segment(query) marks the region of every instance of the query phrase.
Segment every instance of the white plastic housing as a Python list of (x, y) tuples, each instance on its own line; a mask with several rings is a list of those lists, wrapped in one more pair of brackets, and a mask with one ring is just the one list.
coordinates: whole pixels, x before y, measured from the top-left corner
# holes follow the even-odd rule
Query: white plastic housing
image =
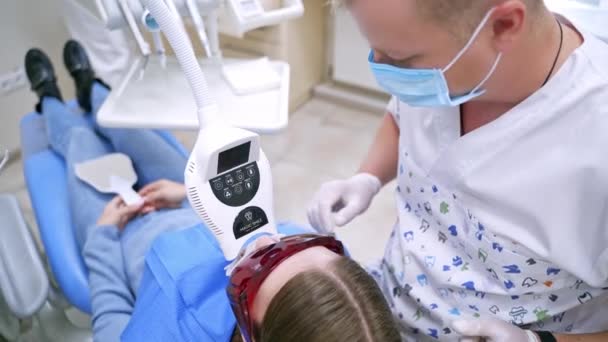
[[(185, 182), (189, 201), (194, 209), (217, 239), (224, 254), (226, 260), (234, 260), (243, 245), (252, 236), (261, 233), (277, 234), (274, 218), (273, 187), (271, 169), (268, 161), (260, 146), (259, 136), (252, 132), (241, 129), (220, 124), (213, 124), (207, 126), (200, 131), (197, 141), (185, 172)], [(210, 180), (216, 177), (230, 172), (231, 170), (218, 174), (218, 156), (222, 152), (241, 145), (247, 142), (251, 142), (249, 160), (245, 164), (257, 162), (260, 183), (257, 192), (251, 201), (240, 207), (231, 207), (221, 202), (214, 194)], [(233, 230), (234, 222), (238, 214), (249, 207), (258, 207), (264, 211), (268, 220), (267, 224), (248, 234), (237, 239)]]
[[(264, 11), (259, 0), (254, 0), (246, 1), (246, 3), (255, 3), (255, 8), (262, 9), (255, 11), (244, 11), (242, 6), (243, 0), (226, 0), (226, 4), (220, 17), (220, 32), (235, 37), (242, 38), (246, 32), (263, 27), (276, 25), (282, 22), (302, 16), (304, 12), (304, 6), (302, 0), (283, 0), (283, 7), (275, 10)], [(250, 8), (253, 6), (246, 6)]]

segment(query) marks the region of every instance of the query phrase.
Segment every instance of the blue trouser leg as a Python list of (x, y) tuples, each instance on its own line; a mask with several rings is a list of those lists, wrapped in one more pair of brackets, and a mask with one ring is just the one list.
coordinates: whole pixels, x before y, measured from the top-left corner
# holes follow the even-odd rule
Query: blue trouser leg
[(99, 218), (105, 207), (114, 195), (100, 193), (77, 177), (75, 173), (75, 165), (82, 162), (93, 159), (112, 153), (110, 149), (87, 123), (83, 117), (70, 113), (66, 106), (60, 101), (52, 98), (45, 98), (42, 103), (43, 115), (46, 119), (47, 131), (52, 148), (64, 158), (66, 163), (68, 191), (73, 225), (76, 229), (75, 234), (79, 247), (82, 248), (88, 235), (88, 230), (92, 228)]
[[(160, 179), (168, 179), (180, 183), (184, 183), (184, 171), (186, 166), (187, 160), (184, 156), (158, 134), (151, 130), (137, 129), (126, 129), (106, 128), (98, 125), (96, 129), (111, 142), (116, 152), (124, 153), (130, 157), (133, 162), (134, 166), (139, 177), (138, 184), (140, 187)], [(97, 113), (99, 108), (107, 96), (109, 90), (98, 83), (93, 86), (91, 99), (92, 103), (93, 113)]]
[(51, 146), (54, 151), (59, 154), (65, 159), (70, 141), (73, 127), (89, 127), (87, 120), (84, 117), (71, 113), (68, 107), (61, 101), (55, 98), (48, 97), (44, 97), (41, 102), (42, 104), (42, 114), (45, 120), (48, 138)]

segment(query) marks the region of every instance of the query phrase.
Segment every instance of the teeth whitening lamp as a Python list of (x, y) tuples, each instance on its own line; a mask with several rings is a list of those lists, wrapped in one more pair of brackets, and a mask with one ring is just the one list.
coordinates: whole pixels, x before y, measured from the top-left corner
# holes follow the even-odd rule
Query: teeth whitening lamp
[(217, 239), (226, 259), (231, 260), (235, 259), (242, 246), (256, 234), (277, 234), (274, 218), (272, 175), (269, 163), (260, 145), (260, 136), (252, 132), (227, 125), (219, 117), (217, 105), (210, 96), (208, 86), (194, 53), (189, 39), (182, 27), (178, 24), (163, 0), (145, 0), (145, 4), (170, 43), (193, 91), (197, 106), (200, 129), (197, 141), (188, 162), (185, 177), (188, 199), (194, 209)]

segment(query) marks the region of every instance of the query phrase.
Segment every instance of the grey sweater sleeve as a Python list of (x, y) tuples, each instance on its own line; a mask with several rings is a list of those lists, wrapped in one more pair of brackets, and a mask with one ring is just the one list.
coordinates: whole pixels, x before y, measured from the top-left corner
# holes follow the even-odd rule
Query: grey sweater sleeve
[(135, 297), (129, 288), (124, 264), (119, 230), (114, 226), (102, 226), (91, 229), (83, 250), (84, 260), (89, 272), (89, 283), (92, 307), (92, 320), (94, 337), (95, 341), (111, 342), (120, 341), (121, 334), (128, 323), (132, 314), (135, 301)]

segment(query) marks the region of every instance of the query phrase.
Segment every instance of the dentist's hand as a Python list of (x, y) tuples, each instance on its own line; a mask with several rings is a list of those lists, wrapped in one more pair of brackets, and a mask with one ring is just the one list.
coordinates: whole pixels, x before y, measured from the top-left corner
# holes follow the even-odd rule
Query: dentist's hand
[(102, 214), (97, 223), (98, 226), (104, 226), (108, 225), (115, 226), (122, 231), (125, 227), (129, 221), (139, 214), (142, 207), (144, 203), (136, 204), (131, 206), (127, 206), (123, 201), (120, 196), (117, 196), (107, 204)]
[(461, 339), (462, 342), (484, 341), (495, 342), (540, 342), (540, 338), (533, 332), (529, 330), (524, 330), (507, 322), (495, 319), (479, 319), (477, 320), (463, 320), (455, 321), (451, 324), (456, 332), (467, 337)]
[(381, 181), (375, 176), (366, 173), (362, 173), (345, 180), (334, 181), (323, 184), (311, 203), (308, 212), (308, 218), (310, 223), (315, 229), (321, 233), (328, 233), (333, 232), (336, 227), (341, 227), (352, 221), (356, 217), (368, 209), (372, 200), (382, 187)]
[(143, 197), (145, 204), (142, 212), (145, 214), (158, 209), (171, 208), (177, 208), (181, 205), (182, 201), (186, 199), (186, 191), (185, 186), (186, 185), (167, 180), (160, 180), (144, 186), (139, 192), (139, 195)]

